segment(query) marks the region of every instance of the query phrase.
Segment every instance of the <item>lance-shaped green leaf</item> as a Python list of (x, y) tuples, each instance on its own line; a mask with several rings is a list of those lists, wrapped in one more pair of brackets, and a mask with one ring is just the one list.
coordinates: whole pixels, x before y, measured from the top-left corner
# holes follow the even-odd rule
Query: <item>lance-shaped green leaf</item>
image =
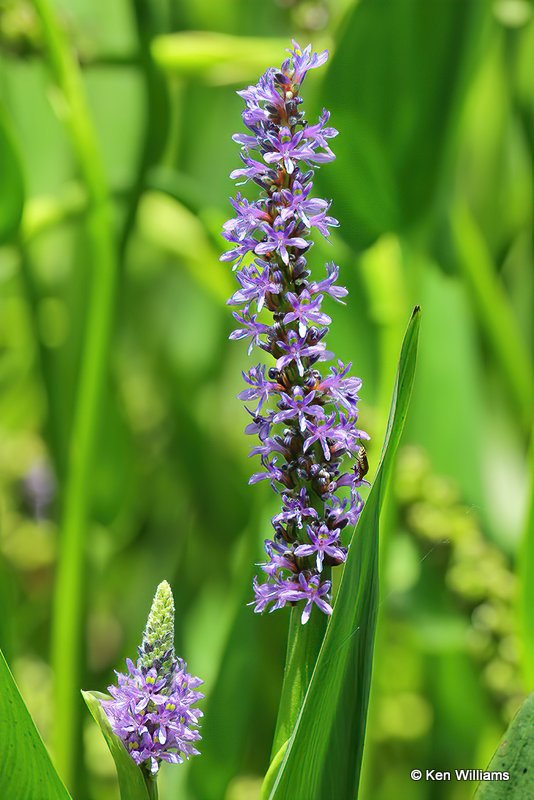
[(53, 766), (49, 756), (15, 683), (12, 675), (2, 653), (0, 653), (0, 797), (21, 800), (69, 800), (70, 796)]
[(82, 691), (82, 694), (92, 716), (102, 732), (115, 763), (119, 783), (121, 800), (152, 800), (141, 769), (133, 760), (128, 753), (122, 741), (113, 732), (107, 717), (101, 704), (101, 700), (108, 700), (109, 696), (98, 692)]
[(378, 594), (378, 548), (379, 518), (387, 481), (405, 422), (414, 377), (420, 314), (416, 306), (404, 338), (383, 450), (374, 483), (354, 534), (335, 605), (306, 695), (280, 769), (269, 795), (271, 800), (337, 797), (349, 800), (357, 798), (369, 697)]
[[(488, 4), (478, 0), (429, 3), (424, 0), (363, 0), (353, 4), (344, 24), (324, 82), (323, 96), (339, 131), (351, 130), (351, 137), (340, 137), (336, 145), (337, 159), (328, 170), (321, 170), (319, 180), (328, 197), (335, 186), (336, 212), (343, 226), (344, 219), (351, 220), (345, 234), (358, 249), (367, 245), (383, 232), (404, 229), (432, 214), (444, 179), (454, 133), (459, 121), (462, 104), (479, 50), (479, 37), (488, 13)], [(349, 75), (359, 76), (357, 80), (346, 80)], [(365, 191), (354, 191), (354, 187), (365, 187)]]
[(534, 692), (525, 701), (512, 721), (490, 763), (487, 768), (487, 772), (506, 772), (509, 776), (509, 780), (482, 780), (475, 794), (475, 800), (525, 800), (534, 796)]

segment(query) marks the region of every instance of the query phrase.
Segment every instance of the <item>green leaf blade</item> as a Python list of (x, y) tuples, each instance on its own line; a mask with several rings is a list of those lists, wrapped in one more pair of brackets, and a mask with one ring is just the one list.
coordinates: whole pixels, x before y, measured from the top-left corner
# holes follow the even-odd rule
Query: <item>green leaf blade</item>
[(0, 797), (5, 798), (14, 798), (20, 800), (70, 800), (70, 796), (53, 766), (44, 744), (25, 705), (2, 653), (0, 651), (0, 749), (2, 756), (0, 760)]
[(355, 532), (334, 608), (302, 708), (299, 715), (280, 770), (270, 794), (270, 800), (342, 797), (347, 800), (357, 797), (369, 696), (378, 596), (378, 530), (380, 510), (386, 485), (407, 414), (414, 376), (420, 317), (419, 310), (416, 306), (404, 339), (382, 455), (373, 486)]
[(501, 780), (481, 781), (475, 795), (475, 800), (526, 800), (534, 795), (534, 741), (532, 733), (534, 729), (534, 692), (527, 698), (512, 721), (491, 761), (487, 768), (487, 772), (508, 772), (509, 780)]
[(141, 769), (133, 760), (128, 753), (121, 740), (113, 732), (107, 717), (101, 704), (101, 700), (109, 699), (107, 695), (98, 692), (82, 691), (82, 695), (90, 712), (102, 733), (115, 763), (120, 789), (121, 800), (151, 800), (149, 792)]

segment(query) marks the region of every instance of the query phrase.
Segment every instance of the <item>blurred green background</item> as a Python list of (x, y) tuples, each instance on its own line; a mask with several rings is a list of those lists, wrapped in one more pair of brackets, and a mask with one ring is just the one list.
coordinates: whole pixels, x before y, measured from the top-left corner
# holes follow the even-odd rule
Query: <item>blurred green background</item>
[[(246, 415), (236, 397), (248, 360), (244, 346), (227, 342), (233, 321), (225, 302), (234, 289), (231, 271), (218, 261), (238, 150), (230, 135), (241, 128), (241, 101), (235, 92), (281, 61), (291, 38), (332, 52), (328, 68), (310, 74), (303, 91), (309, 119), (326, 105), (340, 134), (334, 142), (337, 161), (321, 170), (316, 183), (342, 224), (330, 243), (317, 242), (310, 263), (334, 259), (350, 292), (348, 306), (335, 306), (329, 344), (363, 379), (361, 422), (370, 435), (371, 475), (380, 449), (402, 333), (414, 302), (424, 307), (414, 399), (384, 518), (380, 615), (362, 792), (364, 800), (462, 800), (471, 796), (474, 784), (410, 782), (410, 769), (483, 768), (524, 695), (534, 688), (534, 544), (528, 537), (532, 486), (527, 465), (532, 404), (532, 147), (534, 139), (534, 12), (528, 0), (262, 0), (113, 0), (71, 0), (54, 3), (57, 21), (79, 64), (96, 144), (83, 150), (69, 94), (55, 84), (58, 73), (34, 4), (23, 0), (0, 0), (0, 642), (38, 727), (79, 800), (117, 798), (112, 760), (78, 695), (78, 688), (105, 689), (126, 655), (134, 654), (157, 582), (170, 580), (177, 604), (177, 650), (206, 682), (202, 756), (184, 767), (162, 769), (162, 791), (185, 800), (254, 800), (268, 762), (283, 668), (287, 615), (256, 618), (248, 607), (250, 584), (275, 505), (269, 486), (248, 487)], [(100, 355), (89, 393), (82, 376), (92, 341)], [(101, 317), (91, 314), (94, 286), (104, 286), (112, 270), (116, 289), (101, 293)], [(70, 756), (54, 751), (59, 728), (73, 733)], [(86, 456), (78, 487), (68, 482), (79, 448)], [(77, 439), (87, 413), (95, 421), (85, 448)], [(111, 215), (98, 215), (98, 191), (109, 197)]]

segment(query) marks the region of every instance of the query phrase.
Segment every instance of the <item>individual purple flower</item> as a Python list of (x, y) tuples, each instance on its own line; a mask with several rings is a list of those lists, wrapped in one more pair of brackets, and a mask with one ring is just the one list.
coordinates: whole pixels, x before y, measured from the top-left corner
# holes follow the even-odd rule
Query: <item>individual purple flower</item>
[(195, 745), (201, 738), (198, 729), (202, 712), (194, 705), (205, 696), (196, 689), (203, 683), (200, 679), (189, 674), (185, 662), (174, 654), (174, 602), (169, 584), (165, 581), (158, 586), (148, 619), (137, 663), (126, 660), (127, 673), (117, 672), (117, 684), (108, 687), (111, 698), (100, 701), (113, 731), (121, 740), (132, 759), (142, 768), (147, 784), (156, 778), (161, 762), (180, 763), (191, 756), (200, 754)]
[(242, 157), (245, 167), (234, 170), (230, 176), (233, 179), (242, 178), (246, 179), (241, 183), (243, 183), (250, 179), (253, 179), (258, 176), (263, 176), (265, 173), (265, 166), (261, 163), (247, 157), (243, 156)]
[(244, 390), (238, 394), (239, 399), (246, 401), (254, 400), (258, 400), (258, 404), (256, 408), (256, 413), (259, 413), (264, 403), (267, 402), (270, 396), (279, 390), (278, 384), (265, 378), (265, 365), (258, 364), (256, 367), (252, 367), (248, 372), (242, 372), (243, 378), (250, 388)]
[(298, 426), (301, 432), (305, 432), (309, 418), (325, 416), (323, 406), (313, 402), (315, 395), (315, 391), (305, 393), (303, 387), (297, 385), (293, 387), (291, 396), (281, 391), (279, 405), (280, 411), (274, 415), (273, 422), (276, 423), (292, 419), (298, 420)]
[(281, 292), (282, 288), (281, 284), (276, 282), (271, 275), (269, 269), (261, 271), (258, 267), (262, 262), (257, 261), (254, 266), (244, 267), (235, 275), (242, 288), (233, 294), (228, 303), (230, 305), (236, 305), (256, 301), (258, 312), (262, 310), (267, 294), (277, 294)]
[(221, 260), (226, 261), (232, 261), (237, 260), (234, 270), (239, 265), (245, 256), (253, 251), (257, 244), (257, 240), (251, 237), (243, 237), (235, 232), (225, 231), (222, 236), (236, 245), (227, 251), (221, 256)]
[(292, 310), (283, 317), (284, 325), (294, 321), (298, 321), (298, 333), (302, 337), (306, 336), (307, 327), (313, 324), (323, 325), (327, 325), (331, 323), (331, 318), (320, 310), (323, 296), (319, 295), (313, 299), (308, 291), (304, 289), (299, 296), (291, 292), (287, 293), (286, 298), (290, 305)]
[(297, 495), (285, 493), (282, 495), (283, 505), (282, 511), (273, 517), (272, 522), (276, 531), (281, 523), (296, 525), (299, 529), (303, 527), (303, 521), (306, 519), (317, 519), (318, 515), (317, 511), (310, 503), (306, 488), (302, 487)]
[(328, 417), (324, 417), (315, 422), (311, 422), (308, 427), (308, 435), (304, 442), (303, 449), (305, 453), (315, 442), (320, 443), (325, 459), (331, 461), (331, 450), (329, 444), (334, 441), (339, 427), (334, 413)]
[(328, 393), (338, 404), (346, 408), (349, 412), (357, 416), (357, 403), (359, 399), (357, 394), (363, 382), (358, 378), (352, 377), (346, 377), (348, 372), (352, 366), (350, 362), (345, 366), (341, 360), (338, 360), (338, 367), (330, 367), (331, 375), (322, 379), (317, 388), (320, 391)]
[(294, 330), (288, 330), (286, 341), (278, 340), (276, 343), (278, 347), (284, 354), (277, 359), (276, 365), (279, 371), (291, 365), (294, 361), (300, 376), (304, 376), (304, 359), (313, 360), (313, 364), (318, 360), (328, 360), (332, 354), (325, 350), (325, 343), (308, 344), (308, 339), (301, 337)]
[(262, 156), (267, 163), (272, 164), (283, 163), (287, 174), (293, 173), (297, 160), (309, 159), (314, 160), (314, 152), (312, 148), (306, 145), (303, 141), (303, 131), (298, 132), (292, 136), (289, 128), (282, 128), (278, 135), (269, 134), (268, 137), (273, 149)]
[(234, 340), (251, 337), (251, 341), (248, 350), (249, 355), (252, 352), (254, 345), (261, 345), (262, 340), (259, 338), (270, 331), (269, 326), (263, 323), (257, 322), (257, 314), (250, 315), (246, 312), (241, 313), (233, 312), (234, 319), (244, 327), (234, 330), (230, 335), (230, 339)]
[(330, 530), (324, 522), (317, 530), (310, 526), (306, 527), (311, 544), (302, 544), (295, 548), (294, 555), (298, 557), (312, 556), (316, 555), (316, 566), (318, 573), (322, 572), (324, 556), (329, 556), (337, 564), (343, 563), (346, 558), (346, 550), (339, 546), (340, 529)]
[(274, 574), (269, 582), (259, 584), (255, 576), (253, 580), (253, 586), (255, 598), (249, 605), (255, 605), (254, 609), (255, 613), (261, 613), (267, 608), (270, 603), (274, 604), (270, 610), (273, 611), (283, 607), (290, 599), (291, 594), (299, 591), (300, 584), (292, 580), (281, 578), (279, 574)]
[(327, 525), (331, 528), (337, 528), (341, 530), (348, 525), (354, 526), (363, 508), (363, 502), (359, 494), (352, 498), (340, 498), (334, 495), (330, 499), (325, 505), (326, 519)]
[(322, 66), (328, 60), (328, 52), (326, 50), (319, 54), (312, 52), (310, 44), (303, 51), (296, 41), (292, 40), (293, 49), (288, 51), (291, 55), (291, 59), (286, 60), (281, 70), (286, 73), (296, 86), (301, 84), (308, 70)]
[(339, 275), (339, 267), (332, 262), (326, 264), (327, 276), (328, 277), (318, 282), (312, 282), (309, 287), (309, 292), (313, 295), (322, 293), (328, 295), (339, 302), (343, 303), (344, 302), (340, 299), (348, 294), (348, 290), (344, 287), (336, 285), (335, 282)]
[(304, 139), (308, 140), (321, 147), (329, 150), (329, 146), (326, 139), (333, 138), (338, 135), (338, 131), (332, 127), (327, 127), (327, 123), (330, 118), (330, 113), (324, 108), (319, 119), (319, 123), (315, 125), (307, 126), (304, 131), (303, 134)]
[[(303, 603), (302, 623), (307, 623), (313, 604), (326, 614), (331, 614), (329, 570), (345, 560), (347, 551), (341, 539), (347, 527), (356, 524), (363, 504), (357, 489), (364, 483), (358, 464), (365, 433), (357, 427), (360, 380), (348, 374), (351, 365), (338, 360), (324, 376), (317, 366), (334, 358), (324, 342), (332, 318), (321, 307), (330, 299), (342, 303), (348, 291), (338, 284), (339, 266), (328, 262), (324, 278), (312, 277), (307, 261), (316, 234), (327, 237), (338, 222), (330, 213), (331, 201), (313, 195), (314, 169), (335, 159), (329, 143), (338, 133), (330, 124), (330, 113), (324, 108), (317, 122), (308, 122), (301, 107), (300, 89), (307, 72), (326, 63), (328, 52), (315, 53), (294, 43), (280, 69), (269, 68), (255, 85), (238, 92), (246, 104), (242, 116), (247, 130), (232, 137), (240, 147), (243, 166), (231, 175), (259, 186), (259, 197), (247, 200), (238, 192), (232, 203), (236, 215), (224, 225), (223, 236), (232, 246), (221, 258), (236, 263), (238, 287), (229, 303), (245, 306), (241, 312), (233, 312), (238, 326), (231, 339), (250, 338), (249, 354), (255, 345), (273, 358), (273, 367), (258, 365), (242, 373), (247, 387), (238, 395), (246, 403), (257, 403), (255, 410), (245, 407), (251, 418), (245, 433), (258, 436), (259, 442), (249, 454), (260, 457), (263, 470), (252, 474), (250, 484), (266, 480), (281, 497), (282, 508), (271, 518), (275, 537), (266, 544), (268, 560), (260, 565), (265, 581), (254, 580), (255, 612)], [(351, 469), (350, 460), (358, 461)]]
[(309, 247), (310, 243), (301, 237), (292, 235), (294, 230), (294, 223), (292, 222), (286, 225), (279, 215), (271, 225), (263, 222), (262, 229), (266, 235), (263, 241), (256, 245), (255, 250), (256, 254), (269, 254), (275, 251), (279, 252), (285, 265), (289, 264), (289, 259), (288, 248), (292, 247), (300, 249), (305, 249)]
[(268, 414), (264, 415), (258, 413), (254, 413), (245, 407), (246, 411), (252, 416), (253, 420), (245, 428), (245, 433), (248, 435), (258, 435), (261, 442), (268, 437), (273, 421), (274, 412), (270, 411)]
[(272, 460), (267, 459), (265, 455), (262, 455), (261, 462), (265, 469), (265, 472), (259, 472), (252, 475), (249, 479), (249, 484), (254, 484), (264, 480), (269, 480), (274, 489), (276, 486), (276, 482), (282, 482), (284, 479), (283, 471), (276, 466), (277, 460), (276, 456)]
[(306, 603), (302, 613), (301, 620), (302, 624), (306, 624), (310, 616), (313, 604), (315, 604), (324, 613), (328, 615), (332, 615), (332, 606), (323, 598), (329, 594), (331, 586), (331, 581), (326, 581), (321, 584), (319, 575), (312, 575), (310, 578), (301, 572), (298, 578), (298, 587), (286, 589), (282, 594), (285, 602), (289, 601), (294, 602), (305, 599)]
[(288, 550), (287, 546), (267, 539), (264, 546), (266, 552), (269, 557), (269, 562), (260, 564), (263, 571), (270, 576), (275, 575), (281, 570), (286, 570), (290, 572), (296, 572), (297, 568), (294, 560), (291, 556), (291, 552)]

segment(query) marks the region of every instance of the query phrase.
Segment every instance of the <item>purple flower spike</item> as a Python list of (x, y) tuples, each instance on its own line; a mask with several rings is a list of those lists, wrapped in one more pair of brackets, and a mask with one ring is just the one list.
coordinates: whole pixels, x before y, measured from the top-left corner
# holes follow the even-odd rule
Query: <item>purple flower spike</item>
[(147, 778), (155, 779), (161, 762), (180, 763), (199, 752), (194, 745), (201, 739), (198, 729), (202, 711), (193, 706), (205, 696), (196, 689), (203, 683), (200, 679), (188, 674), (185, 662), (174, 655), (174, 602), (169, 584), (165, 580), (158, 587), (151, 609), (136, 666), (130, 659), (126, 660), (127, 670), (125, 674), (117, 672), (117, 684), (107, 687), (112, 698), (100, 701), (113, 731), (122, 741), (132, 759), (145, 771)]
[(346, 560), (347, 550), (342, 541), (346, 529), (356, 524), (364, 504), (357, 490), (365, 482), (360, 472), (361, 441), (369, 436), (357, 427), (360, 379), (349, 375), (350, 365), (339, 360), (324, 375), (316, 367), (335, 357), (326, 348), (325, 339), (331, 319), (321, 306), (331, 300), (343, 303), (348, 290), (337, 283), (340, 268), (332, 262), (326, 265), (326, 275), (312, 278), (307, 262), (315, 235), (327, 236), (339, 223), (330, 213), (331, 201), (313, 196), (314, 169), (335, 159), (329, 143), (339, 134), (330, 124), (330, 113), (324, 108), (317, 122), (309, 125), (301, 107), (300, 89), (307, 73), (327, 62), (327, 50), (319, 54), (294, 42), (280, 69), (269, 68), (255, 85), (238, 92), (246, 104), (242, 116), (247, 130), (232, 137), (241, 149), (242, 165), (230, 176), (260, 188), (256, 199), (246, 199), (239, 191), (232, 203), (236, 215), (224, 225), (223, 236), (230, 246), (220, 259), (233, 262), (238, 286), (229, 303), (243, 308), (232, 313), (238, 324), (230, 339), (250, 339), (249, 354), (255, 346), (272, 358), (271, 367), (261, 363), (242, 373), (246, 386), (238, 396), (246, 403), (256, 403), (255, 409), (245, 406), (252, 419), (244, 431), (260, 439), (249, 455), (261, 457), (262, 470), (253, 474), (248, 483), (254, 484), (266, 480), (281, 497), (282, 509), (271, 518), (275, 536), (265, 544), (268, 560), (259, 565), (265, 582), (254, 581), (254, 610), (258, 613), (304, 602), (301, 623), (307, 623), (313, 606), (331, 615), (329, 571)]

